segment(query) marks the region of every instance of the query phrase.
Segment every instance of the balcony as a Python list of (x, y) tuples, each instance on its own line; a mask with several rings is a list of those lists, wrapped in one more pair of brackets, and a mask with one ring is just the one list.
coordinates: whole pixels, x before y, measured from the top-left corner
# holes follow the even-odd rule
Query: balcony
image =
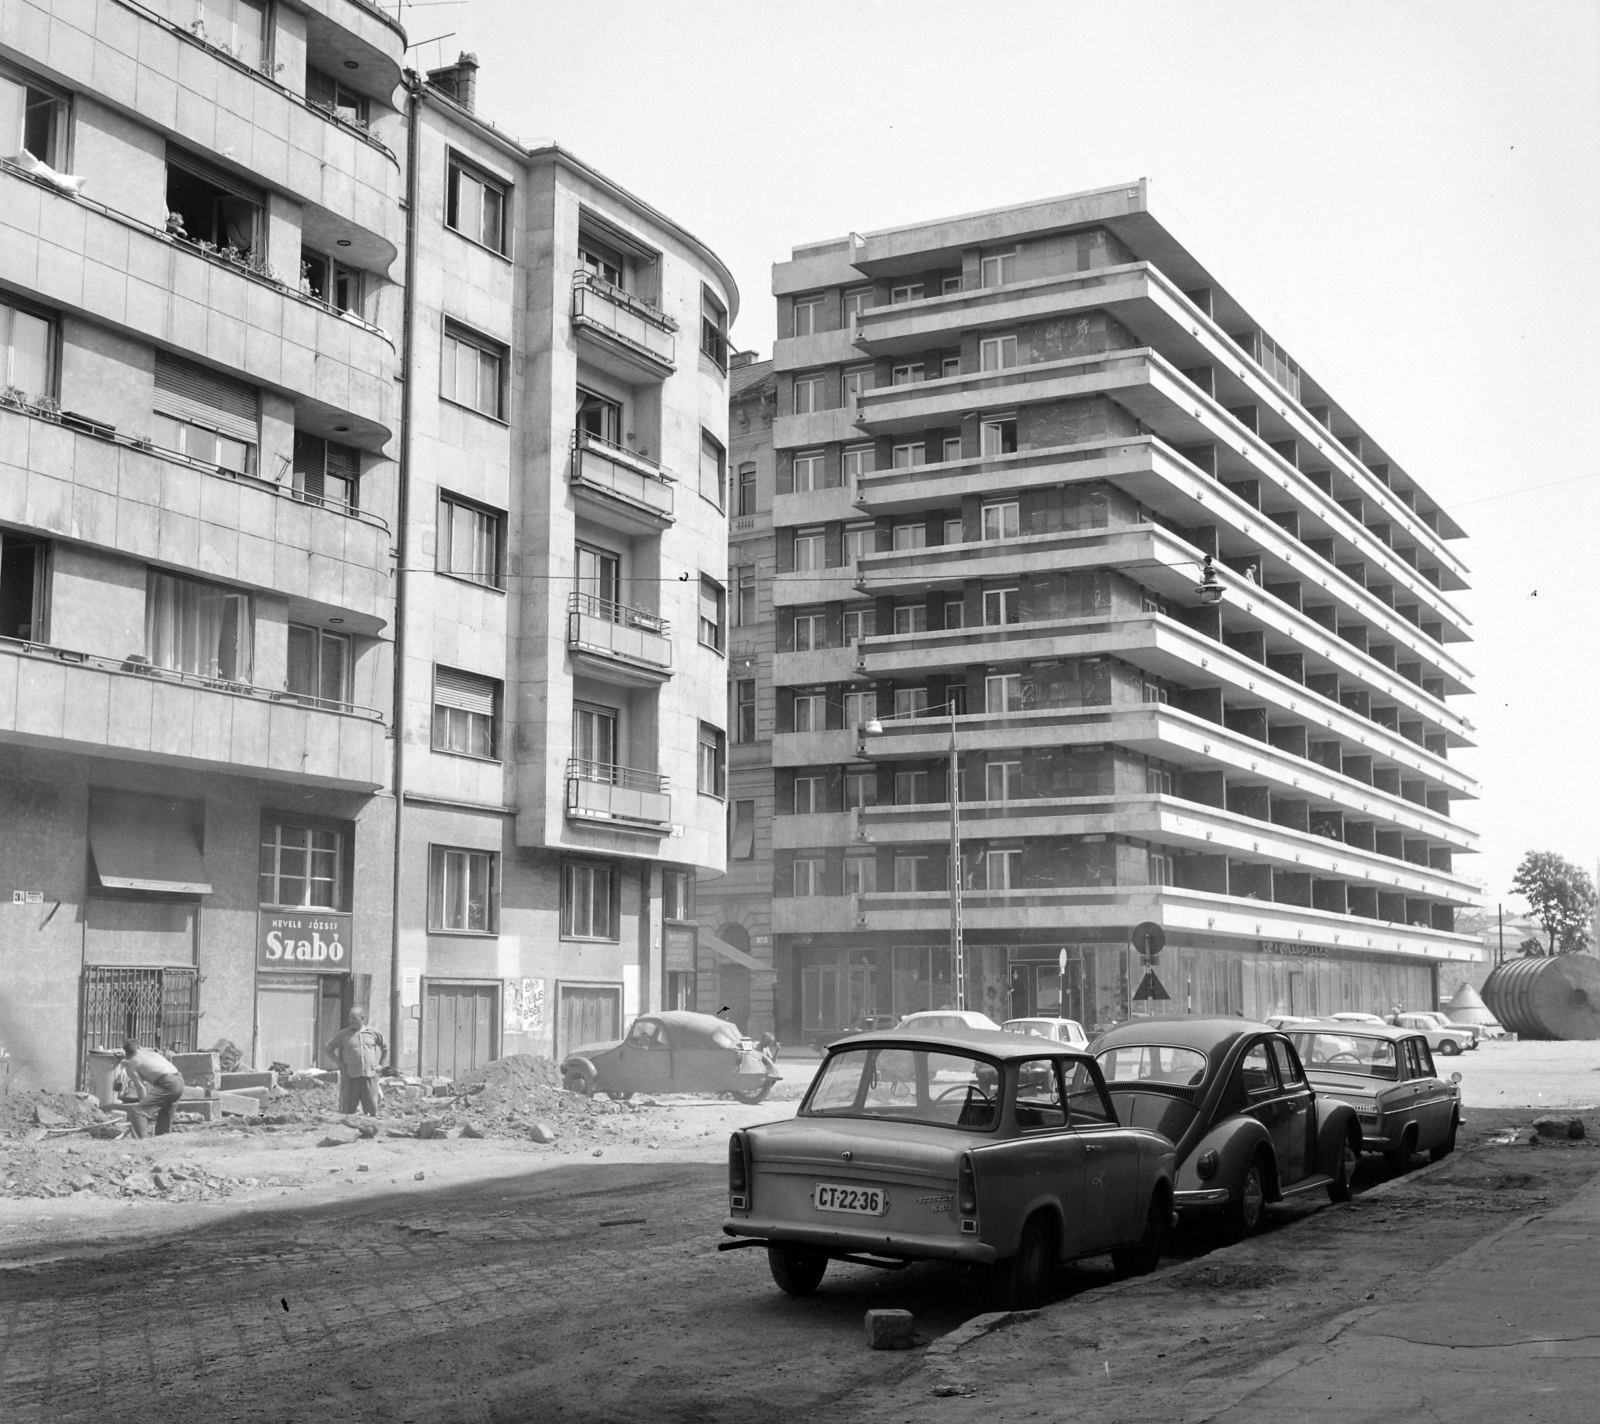
[(637, 453), (582, 431), (574, 437), (569, 478), (575, 498), (594, 507), (603, 520), (646, 534), (658, 532), (674, 524), (674, 479), (661, 466)]
[(629, 383), (642, 379), (661, 380), (675, 371), (675, 321), (658, 308), (582, 269), (574, 273), (572, 319), (585, 358)]
[(566, 814), (569, 820), (665, 835), (670, 832), (672, 805), (667, 777), (655, 773), (608, 763), (574, 758), (568, 761)]
[(12, 639), (0, 639), (0, 740), (82, 755), (125, 757), (219, 774), (253, 776), (273, 781), (371, 793), (387, 782), (390, 755), (381, 713), (365, 708), (327, 708), (244, 684), (154, 668), (147, 663), (116, 659)]
[(672, 648), (669, 622), (659, 616), (580, 592), (569, 594), (567, 644), (575, 662), (582, 665), (583, 670), (609, 682), (632, 686), (658, 686), (672, 676)]

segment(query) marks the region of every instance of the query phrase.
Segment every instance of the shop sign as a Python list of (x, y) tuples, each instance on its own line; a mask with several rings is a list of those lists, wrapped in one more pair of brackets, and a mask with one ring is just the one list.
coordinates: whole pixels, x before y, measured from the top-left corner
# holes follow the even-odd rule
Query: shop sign
[(665, 937), (665, 968), (671, 972), (694, 972), (696, 968), (696, 935), (693, 929), (668, 928)]
[(348, 973), (351, 967), (352, 915), (324, 911), (284, 912), (260, 911), (258, 922), (257, 968), (271, 970)]
[(1304, 944), (1297, 942), (1267, 941), (1260, 941), (1262, 949), (1269, 954), (1310, 958), (1328, 958), (1328, 951), (1325, 946)]

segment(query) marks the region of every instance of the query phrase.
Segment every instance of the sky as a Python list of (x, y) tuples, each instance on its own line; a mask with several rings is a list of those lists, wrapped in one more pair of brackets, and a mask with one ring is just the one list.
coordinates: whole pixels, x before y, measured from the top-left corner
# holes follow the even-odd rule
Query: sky
[(1454, 810), (1483, 840), (1457, 867), (1500, 901), (1525, 850), (1554, 850), (1595, 873), (1600, 848), (1600, 595), (1594, 551), (1600, 539), (1600, 8), (1590, 0), (1229, 3), (811, 0), (796, 5), (710, 0), (439, 0), (404, 6), (403, 20), (416, 47), (411, 62), (424, 69), (474, 50), (481, 63), (478, 111), (524, 140), (555, 140), (698, 235), (726, 261), (742, 290), (734, 344), (769, 355), (775, 326), (769, 269), (797, 244), (1145, 178), (1185, 220), (1184, 235), (1263, 324), (1464, 527), (1473, 592), (1459, 596), (1477, 641), (1460, 652), (1476, 673), (1476, 695), (1454, 701), (1477, 726), (1479, 747), (1453, 756), (1482, 786), (1482, 799)]

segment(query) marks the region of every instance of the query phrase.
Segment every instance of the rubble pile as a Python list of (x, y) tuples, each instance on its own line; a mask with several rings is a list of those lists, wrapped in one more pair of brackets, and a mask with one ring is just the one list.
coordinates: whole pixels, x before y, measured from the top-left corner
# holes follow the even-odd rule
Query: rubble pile
[(299, 1186), (298, 1178), (242, 1177), (212, 1173), (195, 1162), (180, 1160), (153, 1163), (107, 1146), (103, 1149), (89, 1146), (49, 1150), (27, 1147), (8, 1152), (0, 1171), (0, 1196), (54, 1198), (90, 1195), (102, 1197), (147, 1198), (175, 1201), (212, 1201), (260, 1187)]
[(76, 1129), (111, 1120), (90, 1095), (39, 1090), (31, 1093), (0, 1096), (0, 1138), (37, 1138), (52, 1131)]

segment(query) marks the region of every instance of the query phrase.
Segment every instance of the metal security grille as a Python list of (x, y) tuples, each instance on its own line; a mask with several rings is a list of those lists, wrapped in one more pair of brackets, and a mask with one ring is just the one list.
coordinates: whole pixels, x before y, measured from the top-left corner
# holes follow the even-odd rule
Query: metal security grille
[(133, 1037), (142, 1045), (156, 1047), (166, 1054), (195, 1052), (198, 1022), (198, 971), (193, 968), (139, 968), (115, 966), (89, 966), (83, 972), (82, 1021), (80, 1039), (80, 1084), (87, 1084), (87, 1052), (92, 1048), (119, 1048), (125, 1038)]

